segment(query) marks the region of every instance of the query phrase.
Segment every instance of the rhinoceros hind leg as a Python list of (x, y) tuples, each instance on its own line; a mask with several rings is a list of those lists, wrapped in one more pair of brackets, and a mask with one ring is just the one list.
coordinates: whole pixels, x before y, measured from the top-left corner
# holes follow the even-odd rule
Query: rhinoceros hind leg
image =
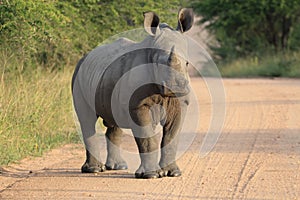
[(86, 150), (86, 157), (87, 157), (86, 161), (81, 168), (81, 172), (84, 173), (93, 173), (104, 172), (106, 170), (105, 165), (98, 160), (91, 154), (90, 154), (88, 150)]
[(107, 148), (107, 152), (106, 169), (109, 170), (123, 170), (128, 169), (128, 167), (126, 161), (121, 157), (120, 150), (120, 146), (122, 138), (122, 131), (119, 127), (115, 126), (116, 127), (108, 127), (106, 133)]
[(98, 118), (94, 110), (88, 104), (81, 91), (81, 89), (77, 79), (75, 78), (73, 88), (73, 95), (74, 107), (80, 124), (82, 135), (86, 150), (86, 160), (81, 169), (82, 173), (91, 173), (100, 172), (105, 170), (105, 165), (101, 163), (100, 155), (100, 151), (101, 147), (99, 144), (101, 143), (101, 135), (97, 134), (96, 135), (95, 124)]

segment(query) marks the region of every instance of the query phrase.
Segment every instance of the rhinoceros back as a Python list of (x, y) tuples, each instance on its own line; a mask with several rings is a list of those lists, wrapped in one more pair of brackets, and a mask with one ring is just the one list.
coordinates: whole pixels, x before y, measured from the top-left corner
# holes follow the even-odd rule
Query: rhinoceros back
[(86, 57), (82, 63), (76, 77), (78, 79), (82, 95), (83, 95), (86, 101), (93, 110), (95, 110), (95, 96), (98, 85), (105, 71), (113, 61), (126, 52), (129, 45), (134, 44), (134, 42), (124, 38), (122, 38), (110, 44), (104, 45), (99, 46), (90, 52)]

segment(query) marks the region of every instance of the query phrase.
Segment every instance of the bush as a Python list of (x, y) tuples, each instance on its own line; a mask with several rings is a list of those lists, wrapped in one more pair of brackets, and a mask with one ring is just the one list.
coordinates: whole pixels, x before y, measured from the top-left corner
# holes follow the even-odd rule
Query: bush
[[(176, 17), (180, 2), (168, 0), (162, 1), (156, 1), (152, 0), (147, 2), (139, 0), (131, 1), (120, 0), (108, 1), (86, 0), (69, 1), (31, 0), (12, 0), (10, 1), (0, 1), (0, 51), (4, 49), (15, 52), (13, 55), (24, 61), (24, 69), (40, 66), (54, 70), (63, 68), (66, 65), (70, 64), (74, 65), (81, 56), (99, 44), (105, 39), (120, 32), (142, 26), (143, 19), (142, 12), (150, 10), (158, 12), (161, 18), (169, 22), (173, 25), (177, 24)], [(168, 5), (166, 10), (165, 5)]]

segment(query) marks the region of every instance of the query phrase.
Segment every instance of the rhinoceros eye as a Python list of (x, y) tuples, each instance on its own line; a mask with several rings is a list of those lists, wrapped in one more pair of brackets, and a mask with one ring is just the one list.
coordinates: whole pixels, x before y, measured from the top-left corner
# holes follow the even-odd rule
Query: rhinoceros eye
[(190, 62), (186, 61), (186, 67), (188, 67), (189, 63)]

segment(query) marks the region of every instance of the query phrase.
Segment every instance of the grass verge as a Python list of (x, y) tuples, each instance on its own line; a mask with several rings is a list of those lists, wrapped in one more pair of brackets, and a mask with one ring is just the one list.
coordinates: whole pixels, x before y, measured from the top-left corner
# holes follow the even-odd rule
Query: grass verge
[(300, 52), (294, 52), (289, 54), (271, 55), (265, 56), (260, 58), (256, 57), (240, 59), (231, 62), (226, 64), (220, 64), (219, 67), (221, 73), (223, 77), (281, 77), (300, 78)]
[[(73, 111), (71, 97), (70, 82), (72, 74), (71, 70), (67, 70), (54, 72), (38, 69), (26, 72), (22, 71), (22, 64), (4, 55), (0, 62), (0, 165), (6, 165), (10, 163), (21, 159), (27, 156), (40, 156), (46, 151), (65, 143), (75, 142), (79, 141), (79, 139), (73, 119)], [(9, 69), (15, 69), (15, 71), (9, 71)]]

